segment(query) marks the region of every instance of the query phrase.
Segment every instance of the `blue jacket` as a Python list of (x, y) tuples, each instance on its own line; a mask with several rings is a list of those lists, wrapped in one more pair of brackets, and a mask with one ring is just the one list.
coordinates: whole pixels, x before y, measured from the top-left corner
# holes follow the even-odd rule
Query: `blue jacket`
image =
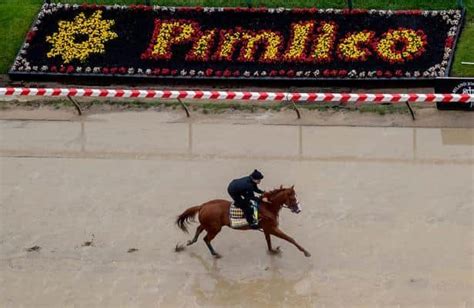
[(246, 201), (253, 200), (258, 202), (258, 198), (253, 194), (256, 192), (262, 195), (263, 191), (259, 189), (256, 183), (252, 180), (250, 176), (246, 176), (246, 177), (235, 179), (229, 184), (228, 189), (229, 194), (233, 194), (242, 196)]

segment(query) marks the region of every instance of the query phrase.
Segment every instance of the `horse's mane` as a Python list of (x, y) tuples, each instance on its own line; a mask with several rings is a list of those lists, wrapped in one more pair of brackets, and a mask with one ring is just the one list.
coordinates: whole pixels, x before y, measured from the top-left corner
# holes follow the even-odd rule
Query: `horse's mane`
[(284, 190), (286, 190), (289, 188), (277, 188), (275, 189), (274, 189), (270, 191), (266, 192), (266, 194), (271, 195), (277, 194), (278, 193)]

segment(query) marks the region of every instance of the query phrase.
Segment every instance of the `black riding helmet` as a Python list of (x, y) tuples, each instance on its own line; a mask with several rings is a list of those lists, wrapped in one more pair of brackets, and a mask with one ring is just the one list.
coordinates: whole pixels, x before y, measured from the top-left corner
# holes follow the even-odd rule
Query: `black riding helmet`
[(260, 180), (264, 178), (263, 174), (259, 171), (256, 168), (250, 175), (251, 178), (255, 180)]

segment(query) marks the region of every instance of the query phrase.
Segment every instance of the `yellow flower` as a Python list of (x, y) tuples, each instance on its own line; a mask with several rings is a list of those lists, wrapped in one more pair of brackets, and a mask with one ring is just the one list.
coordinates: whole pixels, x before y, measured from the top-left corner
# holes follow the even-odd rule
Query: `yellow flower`
[(105, 53), (105, 42), (118, 37), (116, 33), (110, 30), (115, 23), (113, 20), (102, 20), (102, 11), (98, 10), (90, 18), (86, 18), (83, 12), (75, 17), (73, 21), (58, 21), (58, 31), (51, 36), (46, 36), (46, 41), (52, 44), (53, 48), (46, 54), (49, 59), (56, 56), (61, 56), (65, 64), (75, 59), (82, 61), (86, 60), (92, 53)]

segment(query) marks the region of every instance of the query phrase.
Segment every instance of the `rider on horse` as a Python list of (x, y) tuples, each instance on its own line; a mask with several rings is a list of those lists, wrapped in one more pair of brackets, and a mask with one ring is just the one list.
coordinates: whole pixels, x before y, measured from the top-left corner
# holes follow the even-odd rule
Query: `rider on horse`
[(263, 178), (263, 174), (255, 169), (250, 175), (239, 179), (235, 179), (229, 184), (228, 188), (228, 192), (232, 199), (234, 200), (235, 206), (243, 210), (245, 217), (248, 221), (249, 225), (252, 229), (258, 229), (258, 222), (254, 221), (253, 214), (253, 210), (251, 206), (251, 201), (259, 202), (259, 199), (255, 196), (254, 192), (261, 194), (265, 192), (261, 190), (257, 186)]

